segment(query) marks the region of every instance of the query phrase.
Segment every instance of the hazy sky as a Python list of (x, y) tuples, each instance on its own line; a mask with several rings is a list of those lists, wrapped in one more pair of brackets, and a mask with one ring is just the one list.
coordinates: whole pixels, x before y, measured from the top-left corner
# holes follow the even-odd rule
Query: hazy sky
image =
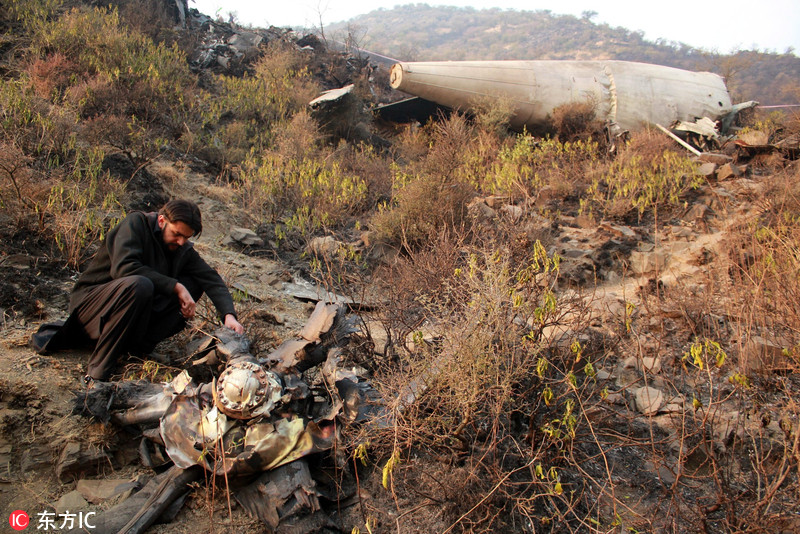
[[(585, 11), (594, 11), (599, 14), (592, 20), (615, 27), (619, 26), (635, 31), (642, 30), (649, 41), (661, 38), (723, 53), (738, 49), (757, 48), (781, 53), (793, 46), (796, 55), (800, 55), (800, 0), (763, 0), (759, 2), (738, 0), (667, 0), (656, 2), (641, 0), (608, 0), (604, 3), (593, 0), (475, 0), (445, 1), (420, 2), (432, 5), (470, 6), (478, 9), (495, 7), (522, 10), (549, 9), (555, 14), (570, 14), (578, 16)], [(345, 0), (189, 0), (189, 5), (210, 16), (236, 13), (238, 22), (258, 27), (277, 26), (318, 27), (321, 13), (323, 25), (338, 22), (380, 8), (390, 9), (394, 6), (415, 3), (393, 0), (372, 0), (368, 2)], [(379, 36), (370, 35), (374, 40)]]

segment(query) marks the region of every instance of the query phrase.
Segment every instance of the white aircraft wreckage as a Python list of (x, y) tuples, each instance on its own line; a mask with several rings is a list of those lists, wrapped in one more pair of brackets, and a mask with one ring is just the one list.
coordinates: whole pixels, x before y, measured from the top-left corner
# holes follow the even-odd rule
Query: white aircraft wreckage
[(531, 61), (466, 61), (400, 62), (392, 66), (390, 77), (391, 87), (419, 98), (456, 110), (469, 111), (479, 102), (488, 98), (507, 99), (514, 107), (509, 126), (516, 130), (537, 130), (547, 125), (549, 117), (557, 107), (574, 102), (590, 102), (595, 104), (596, 117), (605, 123), (610, 135), (637, 130), (647, 125), (692, 123), (705, 117), (720, 124), (720, 133), (726, 134), (738, 111), (757, 105), (755, 101), (733, 105), (722, 76), (707, 72), (693, 72), (665, 66), (625, 61), (578, 61), (535, 60)]

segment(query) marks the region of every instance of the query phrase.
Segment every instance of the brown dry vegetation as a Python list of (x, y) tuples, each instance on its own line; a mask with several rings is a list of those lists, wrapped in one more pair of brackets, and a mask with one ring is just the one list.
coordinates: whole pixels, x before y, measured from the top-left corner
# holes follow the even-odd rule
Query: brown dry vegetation
[[(348, 356), (367, 371), (391, 417), (383, 423), (346, 431), (338, 454), (341, 477), (357, 476), (361, 504), (340, 527), (345, 532), (796, 532), (800, 477), (800, 167), (782, 151), (760, 156), (734, 152), (748, 174), (724, 184), (697, 172), (700, 165), (658, 132), (638, 132), (611, 155), (594, 122), (591, 102), (554, 112), (551, 137), (509, 133), (503, 127), (504, 105), (483, 105), (474, 118), (459, 116), (405, 128), (384, 147), (328, 133), (304, 107), (322, 85), (312, 67), (325, 59), (303, 55), (289, 42), (265, 45), (245, 77), (213, 75), (199, 83), (178, 43), (188, 40), (165, 31), (142, 32), (163, 15), (126, 1), (121, 9), (65, 7), (55, 0), (12, 0), (0, 14), (13, 43), (5, 46), (0, 93), (0, 225), (4, 256), (22, 252), (77, 271), (113, 222), (130, 210), (159, 207), (163, 188), (185, 179), (176, 169), (191, 163), (207, 175), (205, 187), (246, 217), (268, 242), (267, 252), (336, 291), (373, 304), (376, 310), (363, 314), (367, 328)], [(634, 255), (661, 248), (665, 240), (697, 252), (684, 276), (634, 267)], [(45, 305), (33, 306), (22, 285), (3, 281), (3, 324), (42, 319)], [(643, 416), (634, 395), (646, 385), (663, 392), (669, 408)], [(751, 129), (769, 129), (775, 142), (799, 131), (797, 117), (773, 117)], [(248, 328), (255, 345), (274, 343), (278, 336), (265, 316), (251, 315)], [(329, 234), (344, 243), (331, 255), (303, 254), (308, 241)], [(338, 77), (366, 84), (365, 74), (348, 72), (339, 56), (326, 62)], [(199, 491), (197, 499), (212, 509), (221, 502)], [(613, 288), (623, 297), (604, 301)]]

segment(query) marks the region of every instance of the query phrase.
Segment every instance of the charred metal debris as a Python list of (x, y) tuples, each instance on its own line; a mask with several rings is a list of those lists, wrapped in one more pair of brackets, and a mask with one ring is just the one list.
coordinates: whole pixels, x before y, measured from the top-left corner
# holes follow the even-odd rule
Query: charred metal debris
[(320, 499), (325, 493), (315, 482), (307, 460), (310, 456), (332, 450), (344, 427), (383, 417), (370, 384), (340, 364), (343, 348), (355, 330), (356, 316), (346, 315), (344, 306), (320, 302), (297, 337), (287, 341), (261, 360), (251, 355), (249, 339), (222, 327), (195, 348), (195, 364), (225, 364), (222, 372), (205, 382), (198, 382), (186, 369), (168, 383), (158, 384), (145, 381), (97, 382), (77, 399), (75, 411), (125, 428), (141, 438), (139, 453), (143, 465), (161, 471), (147, 486), (96, 518), (99, 532), (141, 533), (160, 518), (173, 516), (180, 508), (192, 482), (212, 479), (225, 484), (243, 508), (273, 530), (283, 521), (330, 521), (321, 509)]

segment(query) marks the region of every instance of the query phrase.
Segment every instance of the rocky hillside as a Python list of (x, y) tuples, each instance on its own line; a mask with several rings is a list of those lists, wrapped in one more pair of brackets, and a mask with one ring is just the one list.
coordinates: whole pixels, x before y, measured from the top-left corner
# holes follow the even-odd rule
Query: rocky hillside
[[(588, 110), (568, 106), (554, 113), (551, 137), (508, 132), (503, 105), (488, 105), (469, 118), (456, 114), (421, 125), (376, 124), (367, 110), (387, 92), (385, 79), (360, 57), (329, 51), (321, 38), (280, 29), (243, 29), (211, 20), (172, 2), (115, 1), (111, 9), (80, 2), (16, 0), (0, 7), (3, 35), (0, 89), (0, 305), (3, 351), (0, 361), (0, 512), (26, 511), (34, 525), (45, 515), (151, 509), (154, 486), (172, 496), (147, 532), (782, 532), (798, 531), (797, 496), (800, 489), (800, 215), (799, 122), (790, 115), (755, 115), (735, 137), (719, 139), (714, 151), (695, 157), (659, 131), (643, 131), (609, 147)], [(195, 245), (228, 282), (258, 364), (275, 370), (274, 350), (308, 333), (303, 325), (320, 299), (345, 303), (357, 327), (322, 369), (308, 368), (287, 379), (291, 392), (326, 414), (298, 411), (275, 420), (263, 415), (238, 429), (301, 421), (316, 449), (287, 471), (264, 468), (257, 478), (213, 476), (209, 469), (181, 472), (163, 444), (160, 422), (125, 424), (87, 413), (81, 381), (87, 357), (85, 349), (39, 356), (26, 343), (39, 324), (65, 316), (68, 290), (110, 226), (131, 210), (153, 210), (171, 197), (190, 197), (202, 206), (206, 230)], [(224, 352), (209, 353), (203, 345), (217, 326), (206, 301), (188, 330), (161, 346), (162, 361), (130, 357), (106, 388), (126, 392), (137, 379), (147, 392), (168, 381), (174, 393), (185, 369), (196, 382), (213, 383), (225, 368)], [(226, 450), (246, 453), (240, 433), (224, 434), (197, 450), (197, 464)], [(333, 110), (307, 104), (323, 91), (352, 83), (355, 88)], [(328, 380), (333, 369), (362, 387), (356, 397), (337, 394)], [(367, 421), (352, 410), (369, 405)], [(121, 394), (102, 405), (114, 411)]]

